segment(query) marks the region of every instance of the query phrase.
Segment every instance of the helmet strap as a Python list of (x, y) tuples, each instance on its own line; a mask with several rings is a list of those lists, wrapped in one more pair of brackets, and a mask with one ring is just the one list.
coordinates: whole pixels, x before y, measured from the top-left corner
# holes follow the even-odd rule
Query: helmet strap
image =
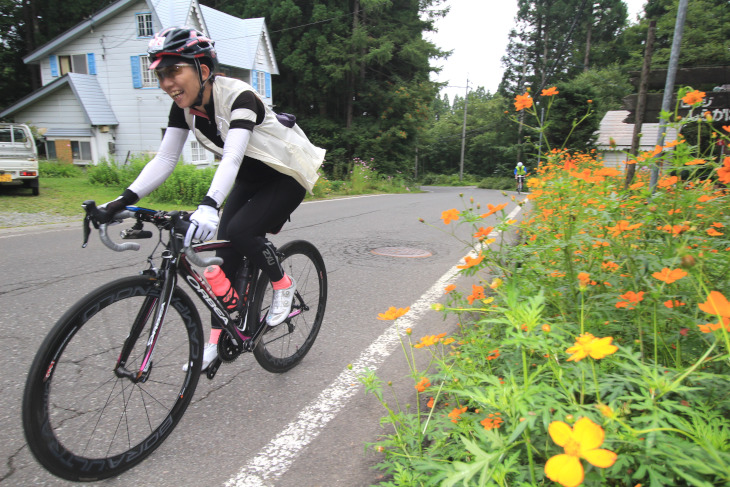
[(202, 108), (203, 102), (203, 98), (206, 84), (211, 78), (210, 74), (207, 79), (203, 80), (202, 76), (202, 72), (201, 65), (198, 59), (194, 59), (194, 61), (198, 75), (200, 86), (199, 92), (197, 97), (193, 105), (194, 106), (201, 106)]

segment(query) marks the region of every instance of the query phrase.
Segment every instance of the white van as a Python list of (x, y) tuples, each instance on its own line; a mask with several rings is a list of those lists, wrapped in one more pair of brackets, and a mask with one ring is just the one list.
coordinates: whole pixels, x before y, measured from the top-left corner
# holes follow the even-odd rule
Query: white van
[(0, 123), (0, 183), (21, 183), (32, 190), (34, 196), (39, 195), (39, 173), (37, 149), (30, 128), (26, 125), (22, 124)]

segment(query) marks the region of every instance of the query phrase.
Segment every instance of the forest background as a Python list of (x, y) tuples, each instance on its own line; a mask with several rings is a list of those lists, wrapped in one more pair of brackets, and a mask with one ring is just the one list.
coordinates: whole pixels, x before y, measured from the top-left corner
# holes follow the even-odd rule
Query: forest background
[[(459, 173), (465, 98), (440, 95), (439, 84), (429, 79), (437, 60), (450, 54), (425, 39), (439, 17), (448, 14), (443, 0), (279, 0), (267, 2), (244, 0), (203, 0), (199, 2), (240, 18), (266, 17), (281, 75), (273, 78), (277, 111), (294, 113), (313, 141), (329, 151), (324, 170), (332, 179), (340, 179), (351, 170), (354, 158), (369, 161), (380, 174), (405, 176)], [(551, 121), (546, 133), (551, 146), (561, 146), (570, 132), (569, 147), (576, 150), (590, 150), (599, 121), (607, 111), (621, 108), (623, 98), (637, 90), (630, 82), (630, 71), (640, 71), (649, 21), (657, 21), (652, 68), (665, 69), (668, 64), (679, 0), (648, 0), (639, 23), (629, 24), (626, 5), (620, 0), (518, 0), (518, 11), (503, 60), (504, 75), (495, 94), (476, 86), (468, 93), (464, 172), (479, 177), (508, 176), (519, 159), (532, 166), (537, 159), (534, 134), (519, 128), (507, 117), (515, 95), (556, 86), (562, 95), (551, 109)], [(113, 1), (79, 0), (70, 3), (53, 0), (0, 0), (0, 66), (0, 106), (5, 107), (41, 86), (37, 66), (23, 64), (21, 58)], [(726, 0), (690, 0), (679, 62), (680, 67), (730, 65), (730, 11)], [(593, 112), (573, 131), (573, 121), (584, 116), (587, 105)], [(717, 83), (710, 83), (693, 88), (711, 92)], [(477, 44), (480, 40), (479, 32), (466, 32)]]

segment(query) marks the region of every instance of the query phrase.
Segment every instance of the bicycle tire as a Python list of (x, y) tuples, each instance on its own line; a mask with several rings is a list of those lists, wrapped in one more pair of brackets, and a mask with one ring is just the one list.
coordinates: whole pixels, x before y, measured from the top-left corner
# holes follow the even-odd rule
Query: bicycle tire
[[(327, 300), (327, 276), (324, 262), (320, 253), (311, 243), (301, 240), (289, 242), (278, 249), (281, 256), (280, 262), (286, 274), (296, 279), (298, 297), (295, 297), (292, 310), (292, 315), (279, 325), (268, 328), (254, 349), (254, 355), (257, 361), (265, 370), (275, 373), (283, 373), (297, 365), (311, 349), (322, 324)], [(262, 273), (257, 284), (253, 302), (255, 307), (254, 316), (262, 326), (268, 326), (263, 322), (272, 301), (272, 290), (268, 277)]]
[[(71, 481), (93, 481), (117, 475), (135, 466), (161, 445), (178, 423), (189, 404), (198, 382), (202, 362), (203, 336), (199, 314), (189, 296), (176, 286), (154, 349), (150, 372), (145, 381), (135, 383), (113, 373), (123, 347), (127, 341), (127, 370), (137, 371), (149, 337), (149, 332), (161, 291), (156, 279), (144, 276), (133, 276), (104, 285), (79, 301), (63, 315), (45, 339), (35, 357), (26, 382), (23, 399), (23, 427), (30, 450), (39, 462), (54, 475)], [(189, 365), (187, 372), (182, 370), (186, 360)]]

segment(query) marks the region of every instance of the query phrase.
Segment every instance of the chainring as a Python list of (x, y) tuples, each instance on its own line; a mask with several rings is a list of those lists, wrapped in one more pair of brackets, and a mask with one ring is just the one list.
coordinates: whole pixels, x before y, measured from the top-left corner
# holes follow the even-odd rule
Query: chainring
[(218, 354), (221, 359), (226, 362), (231, 362), (237, 359), (239, 355), (243, 352), (243, 342), (238, 340), (239, 344), (235, 345), (229, 332), (224, 329), (221, 333), (218, 343)]

